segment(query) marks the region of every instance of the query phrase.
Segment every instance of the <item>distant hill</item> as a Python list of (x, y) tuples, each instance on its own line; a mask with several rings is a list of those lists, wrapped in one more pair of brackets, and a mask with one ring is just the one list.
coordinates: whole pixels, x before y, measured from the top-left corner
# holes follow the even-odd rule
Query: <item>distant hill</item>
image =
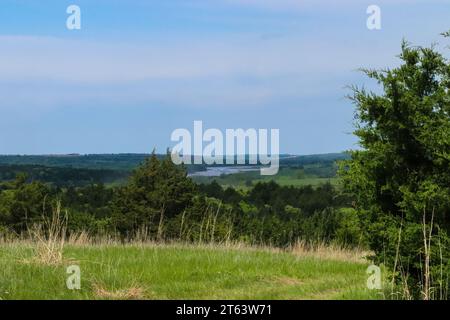
[(85, 155), (71, 154), (69, 155), (0, 155), (0, 164), (15, 165), (37, 165), (53, 167), (68, 167), (88, 169), (121, 170), (126, 170), (130, 171), (140, 164), (144, 159), (150, 156), (149, 154), (91, 154)]
[[(50, 183), (59, 186), (78, 186), (95, 183), (115, 184), (125, 182), (131, 171), (151, 155), (147, 154), (95, 154), (87, 155), (70, 154), (66, 155), (0, 155), (0, 181), (9, 181), (13, 179), (20, 173), (25, 173), (30, 180), (37, 180)], [(331, 154), (307, 155), (303, 156), (293, 155), (280, 155), (280, 168), (284, 170), (277, 177), (288, 176), (291, 180), (301, 174), (310, 179), (321, 179), (334, 177), (336, 172), (335, 161), (346, 159), (350, 156), (345, 153), (333, 153)], [(246, 174), (238, 174), (227, 178), (226, 183), (231, 179), (243, 183), (249, 179), (254, 180), (260, 179), (259, 172)], [(204, 165), (186, 165), (189, 174), (207, 170), (210, 166)], [(157, 155), (160, 159), (166, 155)], [(226, 165), (215, 165), (215, 167)], [(296, 171), (285, 171), (287, 170), (298, 170)]]
[(131, 172), (124, 170), (94, 169), (50, 166), (17, 164), (0, 164), (0, 181), (10, 181), (16, 178), (17, 175), (22, 174), (26, 174), (28, 181), (40, 181), (46, 183), (50, 183), (60, 187), (75, 186), (82, 186), (94, 183), (100, 183), (107, 184), (125, 182)]
[[(151, 154), (141, 154), (126, 153), (122, 154), (94, 154), (80, 155), (76, 154), (58, 155), (0, 155), (0, 165), (35, 165), (53, 167), (67, 167), (89, 169), (116, 170), (121, 170), (130, 171), (136, 167), (146, 159)], [(290, 155), (286, 154), (280, 155), (280, 164), (283, 166), (290, 166), (303, 165), (315, 163), (333, 162), (337, 160), (347, 159), (349, 157), (347, 153), (331, 153), (329, 154), (307, 155)], [(206, 165), (189, 165), (190, 172), (205, 170)], [(158, 157), (165, 157), (161, 153)]]

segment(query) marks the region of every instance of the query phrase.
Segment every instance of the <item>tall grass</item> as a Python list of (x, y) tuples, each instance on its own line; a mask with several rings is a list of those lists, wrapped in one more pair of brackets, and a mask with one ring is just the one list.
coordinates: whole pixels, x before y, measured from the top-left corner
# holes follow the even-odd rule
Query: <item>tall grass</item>
[(34, 248), (35, 252), (35, 260), (40, 263), (47, 265), (58, 265), (62, 263), (63, 259), (63, 251), (66, 239), (67, 229), (67, 212), (64, 214), (61, 213), (61, 203), (57, 202), (55, 207), (52, 209), (52, 213), (50, 217), (43, 216), (41, 224), (34, 224), (28, 228), (28, 233), (31, 241), (35, 244)]
[(360, 248), (347, 248), (343, 246), (335, 244), (330, 244), (323, 242), (309, 242), (302, 240), (298, 240), (295, 244), (290, 247), (289, 251), (298, 256), (313, 256), (319, 258), (335, 260), (347, 261), (356, 262), (368, 262), (367, 258), (370, 256), (371, 252), (367, 250)]
[[(412, 288), (410, 284), (410, 275), (408, 271), (408, 265), (402, 265), (400, 262), (400, 247), (402, 239), (403, 220), (399, 228), (398, 239), (393, 269), (390, 271), (391, 277), (389, 297), (396, 299), (411, 300), (415, 298), (413, 292), (419, 292), (423, 300), (446, 300), (449, 294), (448, 287), (449, 280), (448, 277), (449, 272), (445, 272), (447, 278), (444, 280), (444, 268), (445, 266), (443, 256), (441, 239), (439, 227), (434, 225), (435, 208), (431, 212), (431, 216), (428, 222), (426, 218), (426, 210), (424, 209), (421, 226), (423, 238), (423, 261), (421, 261), (421, 274), (418, 283)], [(432, 250), (439, 250), (439, 254), (440, 260), (438, 265), (440, 269), (439, 279), (434, 279), (431, 270), (431, 264)], [(437, 246), (432, 246), (432, 240), (437, 237)], [(437, 234), (433, 236), (433, 231), (436, 227), (438, 230)]]
[[(42, 223), (30, 226), (27, 235), (19, 238), (7, 238), (0, 248), (7, 255), (21, 256), (25, 259), (13, 260), (0, 256), (0, 266), (5, 270), (0, 272), (0, 286), (5, 286), (5, 291), (0, 291), (0, 298), (46, 298), (53, 299), (58, 297), (99, 299), (196, 298), (259, 298), (270, 299), (293, 298), (317, 299), (350, 297), (365, 298), (374, 296), (365, 287), (364, 272), (367, 262), (363, 259), (364, 251), (355, 251), (337, 246), (299, 242), (288, 248), (278, 248), (231, 241), (218, 241), (216, 223), (218, 209), (210, 210), (202, 225), (202, 241), (177, 241), (157, 240), (149, 236), (149, 228), (143, 226), (126, 240), (116, 235), (91, 235), (85, 231), (67, 234), (67, 217), (58, 202), (49, 217), (43, 217)], [(75, 259), (83, 271), (81, 292), (72, 292), (65, 288), (65, 267)]]
[[(314, 256), (297, 256), (285, 249), (254, 247), (240, 243), (232, 244), (162, 243), (156, 242), (136, 243), (136, 242), (94, 245), (71, 245), (67, 240), (64, 249), (64, 258), (72, 260), (59, 266), (39, 265), (35, 263), (23, 263), (26, 258), (32, 257), (33, 252), (28, 245), (0, 246), (0, 298), (5, 299), (198, 299), (363, 299), (376, 298), (376, 294), (366, 288), (366, 263), (358, 263), (318, 258)], [(67, 278), (66, 267), (72, 264), (78, 264), (81, 270), (81, 290), (68, 290), (66, 283)]]

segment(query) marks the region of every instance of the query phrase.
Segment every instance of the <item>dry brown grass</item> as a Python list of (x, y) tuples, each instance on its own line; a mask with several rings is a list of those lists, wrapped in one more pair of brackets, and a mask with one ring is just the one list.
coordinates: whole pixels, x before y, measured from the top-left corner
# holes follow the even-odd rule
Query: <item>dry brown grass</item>
[(345, 248), (341, 246), (331, 244), (317, 243), (308, 243), (304, 241), (299, 241), (291, 247), (290, 252), (295, 255), (299, 257), (310, 257), (322, 259), (341, 261), (353, 262), (362, 263), (367, 262), (366, 257), (370, 255), (370, 252), (366, 250), (355, 248)]
[(83, 232), (75, 233), (71, 233), (67, 240), (67, 243), (71, 245), (79, 246), (91, 244), (91, 238), (88, 232), (82, 231)]
[(34, 225), (28, 228), (28, 231), (30, 239), (35, 245), (34, 246), (35, 255), (32, 261), (46, 265), (59, 265), (63, 263), (63, 251), (65, 243), (67, 226), (67, 215), (61, 215), (61, 204), (58, 202), (52, 212), (51, 218), (43, 217), (43, 223), (38, 225)]
[(303, 284), (304, 283), (300, 280), (296, 278), (288, 277), (275, 277), (273, 281), (278, 284), (285, 286), (299, 286)]
[(55, 232), (51, 232), (51, 236), (45, 237), (41, 227), (40, 227), (29, 233), (34, 236), (24, 239), (18, 239), (10, 241), (4, 241), (2, 245), (8, 245), (17, 244), (26, 245), (34, 248), (36, 253), (36, 261), (44, 264), (53, 265), (57, 265), (63, 262), (62, 254), (64, 246), (91, 247), (89, 246), (101, 247), (120, 246), (156, 248), (160, 247), (163, 248), (169, 246), (181, 248), (211, 249), (229, 251), (261, 251), (273, 253), (287, 253), (292, 254), (299, 258), (303, 257), (330, 260), (363, 263), (368, 263), (367, 257), (371, 255), (370, 251), (358, 248), (347, 248), (337, 245), (321, 243), (310, 243), (303, 241), (299, 241), (286, 249), (269, 246), (252, 245), (241, 242), (211, 243), (193, 243), (174, 241), (161, 241), (147, 240), (135, 238), (128, 240), (122, 240), (113, 236), (98, 236), (92, 237), (86, 232), (72, 233), (69, 237), (65, 238), (65, 229), (59, 229), (60, 237), (55, 236)]
[(148, 230), (145, 228), (139, 229), (133, 237), (127, 240), (121, 239), (118, 235), (93, 236), (84, 231), (76, 233), (72, 233), (68, 236), (66, 235), (67, 225), (67, 215), (62, 216), (59, 202), (53, 211), (53, 216), (49, 219), (43, 218), (44, 223), (39, 225), (34, 226), (28, 230), (28, 237), (21, 236), (13, 240), (0, 237), (0, 244), (5, 245), (15, 243), (20, 243), (23, 245), (28, 245), (33, 248), (35, 252), (35, 256), (32, 262), (48, 265), (59, 265), (64, 262), (63, 257), (63, 250), (65, 245), (76, 246), (88, 246), (105, 247), (109, 246), (152, 247), (165, 247), (170, 246), (184, 248), (198, 248), (219, 250), (262, 251), (273, 253), (287, 253), (292, 254), (299, 258), (303, 257), (330, 260), (363, 263), (368, 263), (366, 258), (370, 255), (369, 251), (356, 248), (346, 248), (341, 246), (319, 242), (314, 242), (298, 241), (293, 245), (284, 249), (271, 246), (252, 245), (247, 243), (230, 241), (220, 242), (199, 242), (193, 243), (174, 241), (153, 241), (148, 235)]
[(111, 291), (106, 289), (102, 285), (94, 284), (93, 289), (95, 296), (100, 299), (123, 300), (140, 300), (145, 298), (145, 290), (138, 286), (133, 286), (129, 288), (125, 289)]

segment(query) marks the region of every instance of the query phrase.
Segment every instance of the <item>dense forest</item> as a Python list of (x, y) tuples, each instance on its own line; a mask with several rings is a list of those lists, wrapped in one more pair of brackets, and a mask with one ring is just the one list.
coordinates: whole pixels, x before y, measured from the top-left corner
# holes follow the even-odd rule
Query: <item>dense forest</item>
[(9, 165), (0, 164), (0, 181), (11, 181), (15, 179), (18, 174), (25, 174), (27, 178), (27, 181), (38, 181), (51, 184), (58, 187), (83, 186), (95, 183), (107, 184), (112, 183), (119, 183), (126, 180), (131, 172), (124, 170), (96, 169), (89, 169), (65, 167), (56, 167), (37, 165), (21, 165), (7, 164)]
[[(102, 183), (93, 182), (76, 186), (62, 183), (47, 183), (51, 180), (70, 182), (72, 176), (82, 177), (88, 169), (55, 168), (38, 177), (32, 169), (36, 179), (30, 179), (30, 172), (17, 174), (15, 179), (4, 182), (0, 185), (0, 225), (10, 233), (20, 234), (26, 231), (29, 226), (42, 220), (44, 216), (50, 216), (58, 201), (68, 214), (69, 233), (85, 231), (92, 235), (115, 235), (128, 240), (144, 230), (150, 239), (201, 241), (243, 241), (254, 244), (287, 246), (300, 239), (319, 241), (336, 241), (348, 245), (359, 245), (362, 240), (357, 225), (353, 220), (357, 218), (348, 198), (339, 194), (331, 184), (324, 184), (317, 187), (307, 186), (301, 187), (281, 186), (274, 182), (259, 182), (246, 191), (222, 187), (215, 181), (209, 184), (197, 184), (188, 177), (186, 168), (175, 166), (168, 155), (164, 158), (152, 155), (133, 171), (127, 182), (121, 185), (107, 187)], [(93, 171), (99, 174), (104, 171)]]

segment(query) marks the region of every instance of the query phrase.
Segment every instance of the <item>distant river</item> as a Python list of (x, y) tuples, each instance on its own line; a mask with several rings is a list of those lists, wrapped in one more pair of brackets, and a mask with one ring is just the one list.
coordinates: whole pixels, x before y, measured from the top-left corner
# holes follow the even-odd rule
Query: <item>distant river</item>
[(202, 171), (196, 172), (189, 174), (190, 177), (198, 177), (202, 176), (209, 177), (218, 177), (222, 175), (228, 175), (243, 172), (257, 171), (261, 169), (258, 167), (242, 166), (238, 166), (236, 167), (208, 167), (206, 171)]

